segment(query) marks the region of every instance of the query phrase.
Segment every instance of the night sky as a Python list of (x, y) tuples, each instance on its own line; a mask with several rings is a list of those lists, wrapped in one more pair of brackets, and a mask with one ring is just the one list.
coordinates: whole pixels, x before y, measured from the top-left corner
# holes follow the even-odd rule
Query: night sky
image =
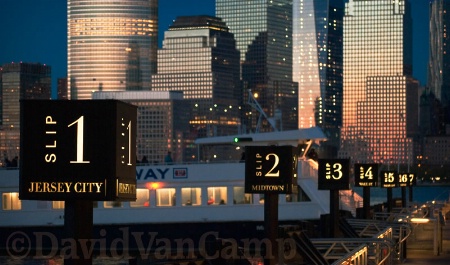
[[(67, 1), (63, 0), (0, 0), (0, 19), (1, 23), (0, 40), (0, 64), (12, 62), (37, 62), (52, 66), (52, 87), (56, 90), (56, 79), (67, 76)], [(412, 0), (413, 30), (413, 75), (422, 85), (426, 85), (426, 71), (428, 56), (428, 6), (429, 0)], [(159, 0), (159, 38), (161, 42), (164, 33), (175, 18), (181, 15), (215, 15), (215, 0)]]

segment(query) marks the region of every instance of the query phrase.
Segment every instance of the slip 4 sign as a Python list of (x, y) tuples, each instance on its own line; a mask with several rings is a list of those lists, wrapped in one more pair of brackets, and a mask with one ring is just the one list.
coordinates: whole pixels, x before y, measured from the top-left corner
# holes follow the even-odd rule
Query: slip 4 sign
[(354, 168), (355, 182), (355, 187), (376, 187), (378, 183), (378, 164), (355, 164)]
[(349, 159), (319, 159), (318, 178), (319, 183), (317, 188), (320, 190), (350, 190), (349, 171), (350, 173), (349, 167), (350, 163)]

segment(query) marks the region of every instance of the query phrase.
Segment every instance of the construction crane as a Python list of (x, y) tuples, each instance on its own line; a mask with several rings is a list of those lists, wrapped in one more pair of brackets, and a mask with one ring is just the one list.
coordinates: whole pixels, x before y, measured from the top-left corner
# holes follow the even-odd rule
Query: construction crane
[(247, 104), (249, 105), (258, 111), (260, 115), (259, 116), (255, 132), (258, 134), (261, 126), (261, 122), (263, 117), (267, 120), (273, 129), (275, 131), (279, 131), (276, 125), (276, 120), (279, 119), (281, 125), (281, 112), (278, 111), (277, 114), (276, 118), (269, 118), (263, 109), (254, 96), (250, 89), (248, 91), (248, 99)]

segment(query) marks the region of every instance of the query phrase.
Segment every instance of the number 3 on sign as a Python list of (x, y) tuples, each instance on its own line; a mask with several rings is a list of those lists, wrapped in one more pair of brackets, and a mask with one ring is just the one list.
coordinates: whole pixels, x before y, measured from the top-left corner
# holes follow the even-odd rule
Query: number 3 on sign
[(343, 175), (342, 168), (342, 164), (338, 163), (331, 164), (327, 163), (326, 166), (326, 178), (328, 179), (332, 178), (336, 180), (337, 180), (341, 179)]

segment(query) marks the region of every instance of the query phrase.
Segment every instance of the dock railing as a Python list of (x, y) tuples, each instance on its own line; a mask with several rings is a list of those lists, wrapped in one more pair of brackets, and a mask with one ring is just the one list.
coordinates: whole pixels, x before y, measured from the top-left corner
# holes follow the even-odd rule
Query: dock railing
[(348, 253), (338, 260), (332, 263), (332, 265), (364, 265), (368, 264), (368, 252), (367, 254), (368, 249), (367, 245), (363, 244)]
[(359, 246), (364, 245), (367, 247), (366, 254), (367, 256), (365, 264), (374, 265), (389, 264), (393, 264), (394, 258), (393, 256), (395, 252), (395, 242), (391, 239), (392, 233), (392, 228), (387, 228), (373, 237), (367, 238), (334, 238), (326, 239), (328, 238), (311, 239), (311, 241), (316, 248), (324, 257), (328, 261), (342, 258), (344, 254), (348, 254)]
[(385, 236), (384, 238), (388, 237), (393, 243), (395, 247), (393, 258), (398, 261), (402, 263), (406, 255), (406, 249), (405, 245), (407, 238), (411, 235), (412, 231), (412, 227), (410, 223), (404, 222), (390, 222), (378, 220), (364, 219), (352, 219), (350, 218), (346, 220), (358, 235), (363, 238), (369, 238), (378, 237), (381, 232), (386, 231), (386, 229), (390, 228), (392, 229), (390, 236)]
[(432, 201), (424, 204), (411, 213), (411, 217), (407, 221), (412, 225), (414, 233), (408, 244), (413, 246), (410, 248), (425, 249), (432, 248), (434, 255), (440, 255), (443, 251), (443, 229), (446, 222), (445, 217), (448, 213), (450, 207), (449, 203)]
[(369, 265), (394, 264), (396, 247), (395, 241), (392, 238), (392, 228), (387, 228), (381, 231), (372, 237), (368, 238), (309, 238), (303, 231), (296, 231), (291, 228), (284, 227), (285, 236), (288, 236), (294, 240), (297, 253), (309, 264), (319, 265), (330, 264), (340, 264)]

